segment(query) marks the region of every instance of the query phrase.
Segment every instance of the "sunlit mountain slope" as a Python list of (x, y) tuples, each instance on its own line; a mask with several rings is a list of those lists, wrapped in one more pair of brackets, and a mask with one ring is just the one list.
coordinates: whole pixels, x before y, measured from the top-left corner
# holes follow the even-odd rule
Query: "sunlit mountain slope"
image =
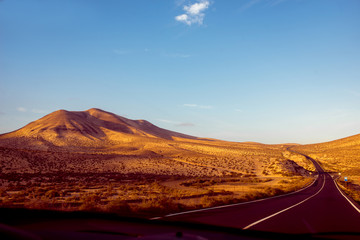
[(244, 175), (251, 176), (272, 176), (307, 175), (312, 169), (307, 160), (286, 151), (288, 145), (268, 145), (257, 143), (241, 143), (199, 138), (175, 132), (160, 128), (144, 120), (132, 120), (98, 109), (90, 109), (86, 111), (73, 111), (59, 110), (31, 123), (20, 129), (0, 136), (0, 164), (4, 172), (50, 172), (59, 170), (69, 172), (101, 172), (108, 171), (124, 173), (141, 173), (171, 175), (204, 176)]
[(295, 150), (305, 153), (311, 156), (320, 162), (327, 170), (332, 171), (341, 172), (347, 175), (360, 175), (360, 134), (344, 138), (333, 141), (323, 143), (315, 144), (303, 145), (294, 147)]

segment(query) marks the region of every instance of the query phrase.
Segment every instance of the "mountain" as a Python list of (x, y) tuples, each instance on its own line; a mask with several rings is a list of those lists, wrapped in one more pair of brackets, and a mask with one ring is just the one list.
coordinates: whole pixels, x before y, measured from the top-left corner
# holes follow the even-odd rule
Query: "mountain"
[(122, 143), (127, 143), (142, 139), (154, 139), (173, 140), (177, 138), (190, 139), (198, 139), (195, 137), (175, 132), (160, 128), (144, 120), (131, 120), (121, 116), (95, 108), (84, 111), (73, 111), (59, 110), (49, 114), (27, 125), (20, 129), (10, 133), (0, 135), (0, 146), (14, 147), (19, 148), (29, 148), (44, 149), (60, 147), (71, 147), (75, 148), (84, 147), (107, 147)]
[(289, 145), (270, 145), (255, 143), (241, 143), (199, 138), (175, 132), (160, 128), (144, 120), (133, 120), (108, 112), (98, 109), (91, 109), (84, 111), (72, 111), (60, 110), (49, 114), (40, 119), (33, 122), (16, 131), (0, 135), (0, 168), (5, 174), (22, 173), (46, 173), (63, 172), (70, 173), (115, 172), (121, 174), (145, 174), (179, 176), (225, 176), (229, 175), (268, 176), (279, 176), (293, 174), (307, 175), (310, 169), (308, 161), (283, 154)]

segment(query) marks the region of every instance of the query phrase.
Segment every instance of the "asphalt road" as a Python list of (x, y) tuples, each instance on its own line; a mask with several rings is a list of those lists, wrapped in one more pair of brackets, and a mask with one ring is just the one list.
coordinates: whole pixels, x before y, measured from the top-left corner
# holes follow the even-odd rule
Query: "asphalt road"
[(317, 162), (310, 158), (309, 159), (313, 161), (319, 175), (312, 185), (297, 192), (262, 200), (225, 206), (203, 210), (172, 214), (162, 217), (165, 219), (179, 221), (194, 222), (246, 229), (275, 232), (288, 233), (317, 233), (340, 232), (352, 232), (360, 233), (360, 206), (351, 200), (342, 193), (335, 183), (332, 177), (329, 173), (324, 172)]

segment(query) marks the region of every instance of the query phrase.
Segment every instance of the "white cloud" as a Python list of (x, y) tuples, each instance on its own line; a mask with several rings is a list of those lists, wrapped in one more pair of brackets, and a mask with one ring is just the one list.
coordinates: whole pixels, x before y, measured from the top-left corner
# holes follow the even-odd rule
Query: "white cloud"
[(200, 14), (203, 10), (207, 9), (210, 3), (208, 2), (210, 1), (202, 1), (188, 6), (184, 6), (184, 10), (188, 13), (192, 15), (196, 15)]
[(205, 15), (204, 12), (210, 5), (210, 2), (207, 0), (198, 0), (195, 4), (185, 5), (183, 8), (185, 12), (184, 14), (179, 15), (175, 17), (175, 20), (186, 24), (190, 26), (191, 25), (196, 23), (202, 26)]
[(33, 109), (29, 110), (23, 107), (17, 107), (16, 110), (20, 112), (30, 112), (39, 114), (46, 113), (46, 111), (38, 109)]
[(191, 25), (191, 23), (187, 14), (181, 14), (183, 15), (179, 15), (174, 18), (178, 21), (188, 23), (186, 24)]
[(191, 104), (183, 104), (183, 106), (193, 108), (207, 109), (211, 109), (213, 107), (209, 105), (205, 105)]
[(27, 109), (23, 107), (18, 107), (16, 110), (20, 112), (27, 112)]

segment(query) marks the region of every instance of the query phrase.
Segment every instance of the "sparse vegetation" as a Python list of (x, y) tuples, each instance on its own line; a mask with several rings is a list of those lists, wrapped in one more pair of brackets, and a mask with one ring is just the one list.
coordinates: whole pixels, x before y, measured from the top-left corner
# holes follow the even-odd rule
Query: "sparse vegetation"
[(358, 203), (360, 204), (360, 185), (356, 184), (352, 181), (350, 181), (346, 182), (342, 180), (338, 180), (337, 182), (339, 186), (344, 192)]
[[(239, 143), (211, 140), (206, 140), (166, 131), (152, 131), (153, 126), (149, 124), (142, 130), (153, 132), (155, 137), (150, 137), (140, 134), (123, 131), (126, 124), (121, 117), (94, 109), (83, 114), (88, 115), (95, 111), (98, 118), (113, 119), (105, 126), (97, 126), (102, 120), (91, 122), (95, 127), (86, 136), (80, 130), (72, 125), (72, 120), (68, 117), (75, 115), (70, 112), (60, 111), (27, 126), (21, 130), (0, 137), (0, 205), (5, 206), (48, 209), (114, 212), (125, 215), (150, 216), (185, 210), (246, 201), (280, 194), (301, 188), (309, 182), (307, 166), (303, 160), (296, 161), (283, 154), (289, 146), (259, 144), (255, 143)], [(51, 123), (52, 119), (65, 122), (59, 131)], [(87, 119), (76, 119), (78, 126), (89, 124)], [(39, 126), (47, 125), (45, 130), (38, 132)], [(109, 124), (114, 124), (110, 129), (119, 129), (119, 131), (108, 131)], [(172, 139), (169, 134), (175, 134)], [(139, 124), (137, 120), (132, 124)]]
[[(322, 167), (326, 171), (338, 176), (337, 182), (347, 195), (359, 202), (360, 200), (359, 194), (360, 188), (360, 146), (359, 142), (360, 135), (356, 135), (350, 137), (329, 142), (317, 144), (306, 145), (293, 147), (293, 149), (297, 151), (305, 154), (311, 157), (317, 161)], [(344, 182), (344, 177), (348, 177), (348, 182)], [(337, 175), (340, 173), (342, 175)]]
[[(78, 210), (83, 211), (101, 211), (117, 213), (121, 215), (142, 216), (154, 216), (181, 211), (247, 201), (272, 196), (299, 189), (309, 183), (311, 179), (295, 176), (286, 180), (282, 179), (245, 177), (209, 178), (196, 178), (190, 179), (161, 176), (146, 176), (152, 180), (142, 179), (138, 176), (129, 176), (125, 179), (119, 180), (119, 176), (115, 175), (118, 181), (110, 181), (104, 178), (91, 178), (86, 175), (72, 176), (77, 178), (76, 182), (69, 180), (63, 175), (63, 182), (52, 181), (30, 184), (25, 184), (26, 178), (20, 174), (24, 183), (9, 184), (1, 189), (0, 205), (4, 207), (22, 207), (38, 209), (54, 209), (68, 211)], [(170, 184), (177, 181), (178, 185)]]

